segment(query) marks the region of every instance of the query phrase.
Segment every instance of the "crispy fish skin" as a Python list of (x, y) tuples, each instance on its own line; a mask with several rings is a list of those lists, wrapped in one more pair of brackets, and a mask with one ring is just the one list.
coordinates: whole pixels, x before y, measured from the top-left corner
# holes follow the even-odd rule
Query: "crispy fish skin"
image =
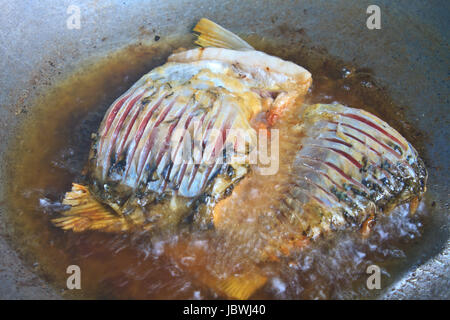
[[(171, 151), (181, 153), (183, 147), (177, 139), (172, 139), (175, 131), (180, 130), (180, 140), (187, 131), (193, 139), (202, 137), (208, 143), (216, 143), (206, 137), (208, 129), (228, 130), (239, 129), (249, 132), (252, 136), (256, 133), (249, 122), (255, 115), (263, 111), (263, 95), (262, 91), (278, 93), (273, 105), (279, 103), (281, 94), (289, 95), (295, 98), (306, 92), (308, 85), (299, 91), (284, 91), (290, 89), (293, 80), (287, 76), (281, 79), (272, 79), (271, 74), (264, 72), (264, 66), (245, 69), (246, 65), (238, 66), (239, 58), (228, 61), (212, 60), (206, 57), (199, 62), (194, 57), (192, 62), (171, 62), (153, 70), (115, 102), (108, 111), (99, 130), (99, 142), (94, 145), (93, 156), (96, 160), (91, 171), (94, 178), (107, 182), (118, 181), (134, 189), (147, 180), (150, 173), (156, 173), (158, 183), (147, 186), (150, 190), (163, 192), (167, 189), (177, 189), (180, 195), (190, 197), (198, 196), (205, 182), (214, 174), (215, 169), (208, 175), (199, 175), (191, 181), (180, 176), (180, 162), (166, 175), (169, 185), (161, 186), (161, 177), (167, 161), (176, 160), (172, 153), (172, 159), (166, 159)], [(180, 55), (190, 56), (201, 49), (196, 49), (170, 57), (168, 61), (181, 60)], [(201, 164), (199, 170), (204, 169), (202, 165), (206, 159), (186, 159)], [(143, 172), (147, 167), (154, 167), (155, 171)], [(204, 51), (214, 50), (223, 51), (227, 49), (208, 48)], [(199, 132), (195, 132), (195, 124), (200, 125)], [(191, 167), (183, 176), (189, 175)], [(201, 151), (207, 150), (206, 145)], [(249, 72), (255, 72), (255, 77)], [(274, 77), (279, 77), (277, 72)]]
[(360, 226), (369, 216), (389, 212), (395, 207), (403, 203), (408, 203), (421, 196), (426, 190), (427, 173), (424, 164), (411, 144), (385, 122), (366, 111), (347, 107), (337, 104), (331, 105), (318, 104), (306, 107), (303, 114), (303, 132), (302, 147), (295, 157), (293, 168), (293, 176), (298, 177), (291, 191), (292, 199), (296, 200), (290, 205), (299, 209), (298, 214), (302, 215), (300, 204), (312, 203), (325, 214), (316, 226), (306, 222), (302, 227), (310, 237), (344, 226), (353, 225)]

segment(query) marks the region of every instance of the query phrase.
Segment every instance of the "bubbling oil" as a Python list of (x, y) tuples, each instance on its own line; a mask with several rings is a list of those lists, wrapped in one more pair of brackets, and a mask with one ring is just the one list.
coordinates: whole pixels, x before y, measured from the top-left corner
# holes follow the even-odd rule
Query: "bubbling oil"
[[(173, 260), (165, 252), (166, 246), (184, 240), (187, 247), (201, 246), (213, 251), (214, 232), (197, 232), (187, 229), (171, 235), (157, 238), (145, 233), (108, 234), (99, 232), (71, 233), (55, 228), (50, 222), (62, 208), (60, 201), (73, 182), (79, 180), (89, 152), (91, 133), (95, 133), (108, 106), (141, 76), (164, 61), (173, 50), (182, 46), (189, 47), (190, 38), (176, 38), (151, 45), (132, 45), (91, 63), (54, 87), (38, 100), (11, 145), (9, 181), (6, 197), (7, 201), (9, 230), (14, 245), (28, 264), (42, 277), (51, 283), (65, 298), (164, 299), (211, 299), (223, 297), (197, 281), (183, 266), (183, 262), (189, 261), (191, 270), (202, 267), (202, 260), (187, 250), (181, 259)], [(377, 295), (365, 287), (367, 265), (375, 264), (381, 267), (385, 286), (407, 267), (410, 248), (420, 240), (426, 207), (422, 204), (417, 215), (409, 216), (407, 207), (400, 207), (390, 215), (379, 219), (369, 239), (363, 239), (352, 229), (319, 240), (295, 255), (264, 267), (271, 279), (251, 297), (257, 299), (291, 299), (368, 298)], [(418, 132), (404, 120), (401, 107), (394, 104), (385, 91), (376, 84), (370, 70), (358, 68), (304, 45), (280, 46), (276, 42), (253, 37), (248, 39), (257, 49), (297, 63), (313, 73), (314, 83), (307, 97), (308, 102), (315, 103), (337, 102), (369, 111), (387, 121), (410, 141), (414, 141), (419, 154), (422, 148)], [(66, 290), (66, 270), (69, 265), (79, 265), (82, 273), (82, 290)]]

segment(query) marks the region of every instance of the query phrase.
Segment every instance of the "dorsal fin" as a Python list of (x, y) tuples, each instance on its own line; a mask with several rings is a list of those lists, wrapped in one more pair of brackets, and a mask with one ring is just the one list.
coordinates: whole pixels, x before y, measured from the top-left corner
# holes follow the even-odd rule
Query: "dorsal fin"
[(242, 39), (236, 35), (210, 20), (202, 17), (193, 30), (194, 32), (198, 33), (198, 37), (195, 43), (202, 47), (210, 47), (223, 48), (237, 50), (254, 50), (254, 48)]

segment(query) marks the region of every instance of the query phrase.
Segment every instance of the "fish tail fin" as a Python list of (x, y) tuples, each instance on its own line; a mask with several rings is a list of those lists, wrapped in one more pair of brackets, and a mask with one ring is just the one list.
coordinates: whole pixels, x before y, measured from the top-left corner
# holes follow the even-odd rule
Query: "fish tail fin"
[[(194, 240), (183, 239), (185, 240), (170, 245), (165, 248), (166, 256), (186, 272), (200, 284), (211, 289), (221, 295), (228, 298), (235, 299), (244, 300), (250, 297), (267, 282), (267, 278), (261, 269), (252, 263), (242, 266), (242, 270), (237, 273), (229, 271), (230, 266), (235, 264), (227, 258), (223, 259), (220, 253), (215, 251), (218, 247), (214, 244), (212, 248), (205, 248)], [(186, 262), (182, 259), (187, 256), (192, 258)]]
[(195, 43), (202, 47), (210, 47), (223, 48), (237, 50), (254, 50), (254, 48), (245, 41), (233, 33), (224, 28), (210, 20), (202, 17), (193, 30), (194, 32), (198, 33), (198, 37)]
[(123, 217), (113, 213), (97, 200), (93, 197), (87, 187), (79, 184), (73, 183), (72, 190), (66, 193), (63, 202), (63, 204), (72, 206), (69, 210), (62, 212), (62, 217), (51, 219), (54, 225), (65, 230), (71, 230), (75, 232), (80, 232), (88, 230), (99, 230), (107, 232), (116, 232), (128, 230), (129, 225)]
[(228, 277), (224, 279), (217, 279), (213, 278), (209, 279), (202, 278), (205, 284), (230, 298), (241, 300), (245, 300), (252, 296), (254, 292), (255, 292), (264, 285), (267, 281), (267, 277), (261, 274), (257, 272), (247, 272), (239, 275), (235, 275)]

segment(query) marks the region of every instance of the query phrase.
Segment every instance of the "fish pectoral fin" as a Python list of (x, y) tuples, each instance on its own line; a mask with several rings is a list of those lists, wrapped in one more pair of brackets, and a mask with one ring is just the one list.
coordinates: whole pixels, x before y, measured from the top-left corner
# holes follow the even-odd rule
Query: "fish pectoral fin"
[(211, 278), (207, 279), (199, 279), (212, 289), (224, 294), (228, 297), (234, 299), (245, 300), (249, 298), (256, 291), (264, 285), (267, 281), (267, 277), (262, 275), (257, 272), (249, 272), (238, 275), (230, 276), (224, 279)]
[(62, 212), (62, 217), (51, 219), (54, 225), (65, 230), (71, 230), (75, 232), (80, 232), (88, 230), (99, 230), (107, 232), (117, 232), (129, 230), (129, 225), (124, 218), (113, 213), (97, 200), (93, 197), (86, 186), (80, 185), (74, 183), (71, 191), (67, 192), (63, 201), (63, 204), (72, 206), (69, 210)]
[(195, 43), (202, 47), (208, 47), (223, 48), (237, 50), (254, 50), (254, 48), (242, 39), (233, 33), (210, 20), (203, 17), (197, 24), (194, 28), (193, 31), (199, 34), (197, 39)]
[(361, 229), (360, 227), (360, 232), (363, 238), (367, 238), (370, 235), (373, 228), (375, 224), (375, 215), (372, 213), (362, 224)]
[(269, 126), (273, 126), (277, 121), (277, 120), (283, 116), (283, 114), (288, 112), (290, 107), (294, 106), (294, 102), (297, 96), (298, 95), (293, 95), (286, 92), (283, 92), (279, 93), (266, 115), (266, 119)]
[(417, 196), (413, 198), (412, 199), (409, 203), (409, 213), (411, 216), (415, 214), (419, 206), (420, 202), (420, 196)]

